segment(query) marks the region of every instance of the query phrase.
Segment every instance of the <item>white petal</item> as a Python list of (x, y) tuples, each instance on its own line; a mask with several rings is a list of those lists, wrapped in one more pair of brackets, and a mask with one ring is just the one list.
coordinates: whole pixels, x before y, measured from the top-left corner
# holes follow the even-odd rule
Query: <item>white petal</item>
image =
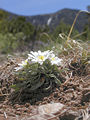
[(28, 54), (29, 58), (33, 58), (34, 56), (32, 54)]
[(19, 67), (14, 68), (15, 70), (16, 71), (20, 70), (24, 67), (21, 66)]
[(36, 52), (31, 51), (30, 53), (34, 56), (37, 56), (39, 54)]
[(38, 55), (42, 55), (42, 53), (39, 49), (38, 54)]

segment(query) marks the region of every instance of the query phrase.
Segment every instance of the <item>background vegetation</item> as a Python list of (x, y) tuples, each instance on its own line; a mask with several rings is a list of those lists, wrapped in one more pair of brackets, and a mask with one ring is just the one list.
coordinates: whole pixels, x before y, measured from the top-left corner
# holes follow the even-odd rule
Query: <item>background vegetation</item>
[[(48, 41), (51, 40), (54, 42), (58, 41), (57, 42), (61, 43), (60, 37), (58, 40), (58, 36), (60, 33), (64, 33), (66, 37), (67, 36), (70, 30), (71, 26), (68, 24), (66, 24), (62, 21), (60, 21), (60, 23), (55, 29), (51, 31), (48, 25), (41, 27), (32, 25), (30, 22), (28, 22), (24, 16), (20, 16), (11, 18), (8, 16), (8, 12), (6, 12), (2, 10), (0, 10), (0, 53), (4, 53), (5, 54), (13, 52), (24, 51), (29, 50), (33, 50), (36, 43), (40, 43), (42, 47), (42, 45), (46, 45), (50, 42)], [(86, 41), (90, 40), (90, 15), (89, 13), (87, 18), (88, 20), (88, 24), (85, 25), (82, 33), (79, 33), (79, 31), (75, 29), (73, 29), (71, 36), (71, 38), (80, 39), (84, 41)], [(88, 5), (88, 9), (89, 11), (89, 7)], [(37, 45), (36, 46), (37, 48)]]

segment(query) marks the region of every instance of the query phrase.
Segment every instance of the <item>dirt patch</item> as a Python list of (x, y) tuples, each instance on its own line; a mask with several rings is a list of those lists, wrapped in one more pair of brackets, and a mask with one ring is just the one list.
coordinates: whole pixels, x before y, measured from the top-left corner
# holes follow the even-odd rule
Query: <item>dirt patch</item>
[[(0, 68), (0, 120), (5, 120), (3, 119), (12, 120), (29, 120), (31, 116), (35, 116), (37, 114), (37, 110), (38, 106), (45, 104), (52, 103), (61, 103), (65, 105), (67, 107), (61, 111), (58, 111), (58, 116), (59, 119), (62, 120), (71, 120), (69, 119), (73, 120), (77, 118), (77, 120), (90, 120), (87, 118), (85, 118), (85, 115), (88, 116), (90, 115), (90, 108), (89, 110), (90, 102), (90, 80), (89, 67), (90, 67), (89, 65), (85, 74), (71, 74), (73, 70), (68, 71), (68, 73), (67, 73), (69, 77), (66, 77), (66, 81), (59, 87), (54, 89), (48, 94), (49, 93), (44, 93), (40, 94), (40, 92), (38, 93), (33, 93), (33, 98), (34, 104), (32, 105), (30, 101), (30, 97), (27, 103), (18, 103), (12, 104), (12, 102), (10, 102), (10, 96), (13, 91), (10, 87), (15, 79), (15, 77), (13, 71), (20, 59), (13, 59), (3, 64)], [(56, 120), (55, 116), (57, 116), (57, 115), (54, 115), (52, 120), (54, 119)], [(49, 117), (48, 117), (44, 119), (45, 120), (49, 120)], [(37, 95), (40, 99), (36, 100), (37, 99)], [(43, 120), (41, 117), (40, 115), (40, 120)], [(66, 76), (65, 72), (63, 75)], [(75, 115), (76, 112), (76, 117)], [(42, 96), (44, 97), (41, 97)], [(83, 119), (84, 118), (86, 119)]]

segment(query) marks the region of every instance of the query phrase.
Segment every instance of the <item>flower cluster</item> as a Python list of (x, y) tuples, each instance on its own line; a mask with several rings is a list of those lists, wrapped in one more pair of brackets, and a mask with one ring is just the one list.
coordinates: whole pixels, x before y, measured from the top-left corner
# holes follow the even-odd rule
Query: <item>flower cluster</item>
[(54, 64), (58, 66), (61, 65), (62, 61), (63, 60), (55, 56), (54, 52), (49, 50), (42, 52), (39, 50), (40, 51), (36, 52), (31, 51), (29, 55), (28, 53), (28, 57), (24, 62), (23, 60), (21, 64), (17, 64), (20, 66), (18, 67), (16, 67), (15, 70), (17, 71), (21, 69), (27, 65), (27, 64), (36, 63), (40, 63), (38, 64), (42, 65), (44, 61), (48, 59), (51, 63), (53, 66)]

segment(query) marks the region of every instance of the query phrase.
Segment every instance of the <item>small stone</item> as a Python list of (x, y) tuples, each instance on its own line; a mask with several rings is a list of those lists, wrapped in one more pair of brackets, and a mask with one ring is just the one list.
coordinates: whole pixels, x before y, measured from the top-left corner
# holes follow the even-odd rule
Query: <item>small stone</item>
[(39, 106), (38, 109), (38, 113), (41, 114), (55, 114), (61, 110), (63, 110), (61, 109), (65, 106), (63, 104), (59, 103), (50, 103), (52, 104), (47, 104)]
[(68, 110), (65, 112), (64, 113), (61, 117), (60, 115), (60, 119), (65, 120), (75, 120), (75, 117), (76, 119), (79, 115), (79, 113), (75, 111), (69, 110)]

